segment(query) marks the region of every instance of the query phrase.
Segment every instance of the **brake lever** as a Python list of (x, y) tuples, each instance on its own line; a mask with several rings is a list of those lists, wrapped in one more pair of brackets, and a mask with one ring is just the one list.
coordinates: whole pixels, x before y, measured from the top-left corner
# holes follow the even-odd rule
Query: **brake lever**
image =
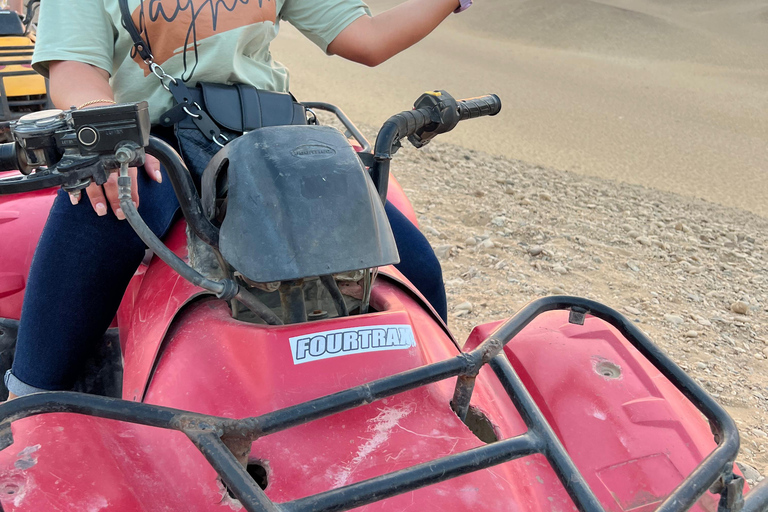
[(61, 187), (65, 192), (76, 195), (93, 183), (103, 185), (112, 173), (117, 171), (119, 167), (113, 157), (107, 158), (97, 155), (84, 156), (72, 154), (63, 157), (56, 165), (46, 168), (39, 169), (27, 175), (4, 178), (0, 179), (3, 195), (22, 193), (54, 187)]

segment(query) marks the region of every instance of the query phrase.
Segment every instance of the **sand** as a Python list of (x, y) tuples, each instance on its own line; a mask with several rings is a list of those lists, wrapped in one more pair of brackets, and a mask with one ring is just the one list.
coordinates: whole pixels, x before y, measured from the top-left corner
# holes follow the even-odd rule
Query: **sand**
[[(764, 0), (606, 0), (477, 0), (475, 7), (460, 16), (453, 16), (426, 40), (374, 70), (337, 58), (329, 58), (287, 24), (274, 47), (275, 56), (293, 70), (292, 90), (300, 99), (329, 101), (338, 104), (357, 122), (377, 126), (393, 113), (408, 107), (423, 90), (442, 88), (461, 98), (494, 91), (504, 100), (504, 111), (496, 118), (467, 123), (443, 139), (469, 148), (555, 168), (652, 187), (768, 215), (768, 2)], [(391, 0), (369, 0), (375, 13), (398, 3)]]

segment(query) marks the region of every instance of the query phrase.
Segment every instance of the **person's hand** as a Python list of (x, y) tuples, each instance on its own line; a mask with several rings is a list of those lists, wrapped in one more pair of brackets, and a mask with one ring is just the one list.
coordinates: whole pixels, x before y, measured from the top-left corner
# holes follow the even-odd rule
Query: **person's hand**
[[(107, 206), (108, 203), (115, 215), (120, 221), (126, 218), (120, 206), (117, 181), (118, 177), (118, 173), (112, 173), (107, 181), (103, 186), (99, 186), (93, 183), (86, 188), (86, 193), (95, 212), (100, 216), (104, 216), (108, 213)], [(158, 183), (162, 183), (162, 177), (158, 160), (150, 155), (146, 155), (144, 168), (150, 178)], [(132, 180), (132, 196), (133, 202), (138, 209), (139, 199), (137, 181), (137, 168), (129, 168), (129, 174)], [(69, 196), (73, 204), (77, 204), (81, 198), (71, 195)]]

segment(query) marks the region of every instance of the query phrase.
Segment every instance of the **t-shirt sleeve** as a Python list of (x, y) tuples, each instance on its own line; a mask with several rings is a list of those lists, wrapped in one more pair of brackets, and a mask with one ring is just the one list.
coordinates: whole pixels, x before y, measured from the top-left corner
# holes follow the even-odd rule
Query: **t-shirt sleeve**
[(54, 61), (70, 60), (89, 64), (105, 70), (111, 75), (113, 71), (114, 42), (116, 33), (111, 19), (105, 9), (103, 0), (46, 0), (41, 3), (36, 41), (32, 65), (36, 71), (47, 77), (49, 62)]
[(371, 15), (371, 11), (362, 0), (286, 0), (279, 16), (293, 25), (325, 52), (332, 41), (348, 26), (354, 21), (363, 16)]

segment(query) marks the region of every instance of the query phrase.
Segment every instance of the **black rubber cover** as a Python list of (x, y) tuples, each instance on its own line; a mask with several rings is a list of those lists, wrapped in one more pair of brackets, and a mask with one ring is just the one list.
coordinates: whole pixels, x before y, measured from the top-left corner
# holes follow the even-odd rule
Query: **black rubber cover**
[[(209, 175), (226, 171), (229, 191), (226, 215), (220, 229), (219, 246), (223, 257), (247, 278), (256, 282), (283, 281), (330, 274), (397, 263), (399, 258), (392, 232), (377, 192), (359, 158), (344, 136), (336, 128), (304, 125), (269, 127), (250, 132), (230, 143), (214, 157), (205, 172), (203, 183), (223, 182)], [(208, 204), (212, 189), (204, 186), (203, 202)]]

